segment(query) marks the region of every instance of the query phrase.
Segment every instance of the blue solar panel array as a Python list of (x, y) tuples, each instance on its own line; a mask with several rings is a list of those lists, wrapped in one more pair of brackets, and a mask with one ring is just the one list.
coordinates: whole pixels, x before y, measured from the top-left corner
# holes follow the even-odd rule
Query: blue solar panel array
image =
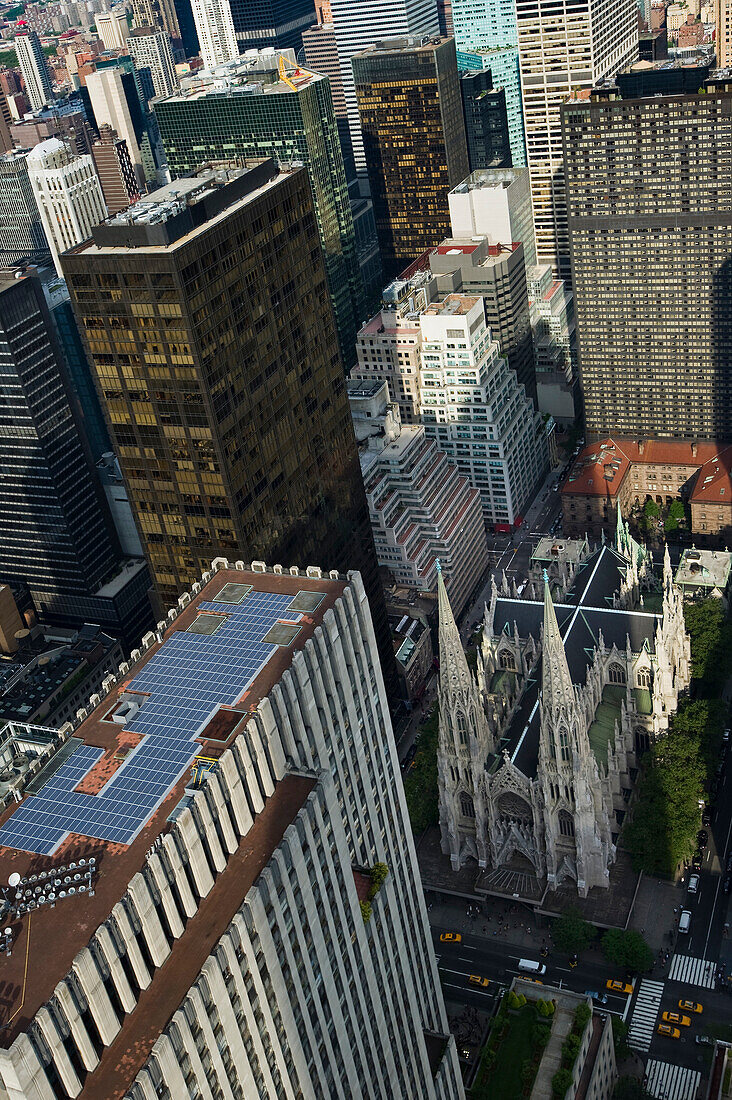
[(277, 647), (260, 641), (277, 621), (299, 622), (303, 616), (287, 610), (293, 596), (253, 591), (240, 604), (200, 603), (197, 610), (227, 614), (220, 627), (211, 635), (176, 631), (131, 681), (130, 691), (148, 693), (150, 697), (132, 697), (142, 702), (141, 709), (124, 728), (145, 736), (97, 796), (73, 791), (101, 756), (103, 749), (81, 745), (36, 795), (27, 797), (0, 831), (0, 845), (47, 855), (52, 853), (69, 832), (123, 844), (130, 844), (201, 749), (194, 740), (220, 705), (235, 705)]

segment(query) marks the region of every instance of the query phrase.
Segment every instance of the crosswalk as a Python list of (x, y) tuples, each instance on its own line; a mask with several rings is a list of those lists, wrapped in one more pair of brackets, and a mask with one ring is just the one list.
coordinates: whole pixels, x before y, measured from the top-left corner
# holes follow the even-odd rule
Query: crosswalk
[(715, 962), (706, 959), (685, 955), (675, 954), (672, 959), (668, 979), (712, 989), (715, 987)]
[(627, 1041), (629, 1046), (636, 1050), (646, 1052), (650, 1047), (659, 1010), (664, 987), (664, 983), (645, 979), (640, 983), (630, 1022)]
[(701, 1077), (701, 1073), (693, 1069), (655, 1060), (649, 1060), (646, 1067), (647, 1082), (646, 1087), (649, 1094), (658, 1100), (695, 1100)]

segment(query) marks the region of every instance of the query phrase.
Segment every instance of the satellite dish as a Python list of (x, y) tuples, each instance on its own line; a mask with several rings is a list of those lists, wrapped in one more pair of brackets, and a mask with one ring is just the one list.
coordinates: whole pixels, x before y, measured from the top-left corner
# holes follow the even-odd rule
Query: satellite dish
[(9, 887), (15, 887), (19, 885), (21, 880), (21, 874), (15, 872), (10, 875), (8, 882)]

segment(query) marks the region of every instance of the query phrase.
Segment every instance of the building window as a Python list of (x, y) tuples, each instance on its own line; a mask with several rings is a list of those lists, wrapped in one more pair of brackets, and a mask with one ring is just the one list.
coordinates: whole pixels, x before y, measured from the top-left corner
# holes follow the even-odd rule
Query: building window
[(625, 684), (626, 680), (625, 670), (617, 663), (612, 663), (609, 668), (609, 682), (615, 684)]
[(500, 652), (499, 657), (500, 667), (505, 670), (515, 671), (516, 667), (514, 655), (509, 651), (504, 649)]
[(639, 688), (650, 688), (651, 682), (651, 673), (649, 669), (640, 669), (637, 673), (637, 683)]
[(566, 810), (560, 810), (558, 816), (558, 820), (560, 835), (567, 837), (574, 837), (575, 833), (574, 820), (571, 814)]
[(460, 801), (461, 813), (464, 818), (475, 819), (475, 815), (473, 799), (466, 792), (462, 792), (460, 796)]

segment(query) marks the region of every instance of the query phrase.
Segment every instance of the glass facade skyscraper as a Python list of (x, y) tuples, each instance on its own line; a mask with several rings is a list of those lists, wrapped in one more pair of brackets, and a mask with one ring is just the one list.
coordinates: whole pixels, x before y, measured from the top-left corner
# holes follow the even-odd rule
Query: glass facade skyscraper
[(477, 50), (458, 50), (457, 55), (458, 68), (462, 71), (490, 70), (494, 88), (503, 88), (505, 96), (510, 148), (513, 167), (526, 167), (526, 151), (518, 48), (515, 44), (508, 46)]
[(71, 296), (88, 344), (111, 432), (162, 608), (166, 606), (219, 554), (290, 564), (298, 559), (361, 571), (369, 596), (385, 670), (394, 666), (378, 569), (307, 173), (299, 168), (280, 173), (270, 158), (244, 171), (231, 163), (171, 183), (95, 229), (92, 240), (61, 257)]
[(344, 167), (328, 79), (307, 71), (296, 74), (290, 61), (286, 62), (293, 75), (286, 81), (280, 80), (275, 55), (271, 72), (245, 58), (226, 67), (226, 76), (208, 74), (185, 81), (181, 93), (155, 102), (154, 109), (172, 178), (191, 172), (207, 161), (235, 158), (273, 157), (281, 164), (302, 163), (308, 170), (317, 222), (335, 314), (341, 351), (346, 369), (355, 361), (356, 334), (363, 315), (363, 291)]
[(299, 52), (302, 46), (302, 35), (315, 21), (314, 0), (229, 0), (237, 40), (242, 54), (246, 49), (272, 47), (279, 49), (292, 48)]

